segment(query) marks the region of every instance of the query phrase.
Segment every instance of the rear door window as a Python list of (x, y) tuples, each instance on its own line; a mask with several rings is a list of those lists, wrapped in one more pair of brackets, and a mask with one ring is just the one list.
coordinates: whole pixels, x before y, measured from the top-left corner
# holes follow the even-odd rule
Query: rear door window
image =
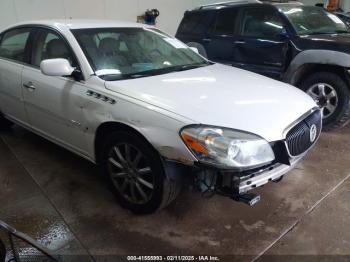
[(14, 29), (7, 32), (3, 35), (0, 45), (0, 57), (20, 62), (24, 62), (25, 60), (25, 49), (30, 33), (31, 29), (27, 28), (23, 28), (21, 29)]
[(214, 31), (215, 36), (216, 35), (234, 35), (236, 31), (237, 22), (238, 14), (238, 10), (236, 9), (224, 9), (217, 14), (216, 23)]

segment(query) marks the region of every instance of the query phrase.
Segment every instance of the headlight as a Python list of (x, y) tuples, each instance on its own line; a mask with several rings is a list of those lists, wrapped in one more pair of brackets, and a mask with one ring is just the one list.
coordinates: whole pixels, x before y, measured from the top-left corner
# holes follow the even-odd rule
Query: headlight
[(228, 169), (238, 169), (240, 170), (257, 167), (271, 162), (276, 158), (271, 147), (267, 141), (258, 136), (240, 131), (237, 131), (224, 128), (205, 126), (197, 126), (191, 126), (184, 128), (181, 132), (181, 137), (187, 146), (200, 162), (216, 166), (216, 167)]

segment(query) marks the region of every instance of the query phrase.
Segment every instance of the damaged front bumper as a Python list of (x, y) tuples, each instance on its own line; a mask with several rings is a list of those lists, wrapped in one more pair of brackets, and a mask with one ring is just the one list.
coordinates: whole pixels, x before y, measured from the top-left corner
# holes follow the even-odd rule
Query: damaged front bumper
[(250, 170), (242, 172), (207, 169), (203, 169), (197, 173), (197, 184), (202, 192), (206, 192), (215, 193), (230, 197), (235, 200), (242, 201), (251, 205), (260, 200), (259, 196), (248, 192), (255, 188), (262, 186), (272, 181), (277, 182), (279, 181), (300, 162), (316, 143), (320, 135), (322, 127), (322, 115), (319, 109), (316, 108), (296, 122), (290, 128), (286, 129), (286, 139), (270, 143), (275, 155), (275, 161), (272, 163), (254, 170)]
[(253, 189), (264, 185), (272, 181), (277, 181), (280, 179), (295, 167), (303, 158), (304, 157), (300, 157), (298, 158), (293, 160), (290, 165), (281, 164), (277, 164), (266, 169), (267, 170), (262, 170), (252, 174), (246, 177), (240, 178), (238, 182), (234, 187), (236, 191), (240, 194), (245, 193)]
[(195, 182), (199, 190), (204, 194), (217, 194), (229, 197), (234, 200), (243, 202), (252, 206), (260, 200), (260, 196), (250, 192), (252, 190), (262, 186), (270, 182), (278, 182), (302, 160), (305, 154), (297, 158), (291, 159), (289, 164), (285, 164), (277, 163), (255, 170), (244, 173), (240, 173), (217, 170), (211, 170), (207, 169), (197, 172)]

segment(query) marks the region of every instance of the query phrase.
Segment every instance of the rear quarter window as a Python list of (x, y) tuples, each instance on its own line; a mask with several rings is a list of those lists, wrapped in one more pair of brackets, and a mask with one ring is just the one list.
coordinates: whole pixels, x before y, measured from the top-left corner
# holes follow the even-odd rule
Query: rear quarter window
[(204, 34), (209, 26), (209, 23), (211, 19), (212, 15), (208, 12), (195, 12), (191, 13), (187, 13), (183, 19), (180, 25), (178, 32), (184, 34), (192, 34), (197, 35)]
[(30, 33), (30, 29), (26, 28), (22, 28), (24, 29), (15, 29), (7, 32), (2, 36), (0, 46), (0, 57), (9, 59), (21, 62), (24, 62), (25, 52), (25, 47)]

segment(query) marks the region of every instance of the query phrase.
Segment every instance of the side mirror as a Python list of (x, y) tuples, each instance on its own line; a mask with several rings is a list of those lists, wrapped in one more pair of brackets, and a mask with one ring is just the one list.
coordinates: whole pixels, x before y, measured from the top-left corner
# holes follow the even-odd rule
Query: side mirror
[(289, 37), (289, 36), (286, 29), (284, 27), (281, 31), (281, 32), (278, 33), (277, 36), (278, 37), (281, 39), (288, 39)]
[(50, 76), (71, 76), (75, 69), (75, 68), (72, 67), (67, 59), (59, 58), (55, 59), (51, 59), (43, 60), (40, 65), (41, 72), (45, 75)]
[(190, 47), (190, 49), (198, 54), (199, 54), (199, 52), (198, 48), (194, 47)]

